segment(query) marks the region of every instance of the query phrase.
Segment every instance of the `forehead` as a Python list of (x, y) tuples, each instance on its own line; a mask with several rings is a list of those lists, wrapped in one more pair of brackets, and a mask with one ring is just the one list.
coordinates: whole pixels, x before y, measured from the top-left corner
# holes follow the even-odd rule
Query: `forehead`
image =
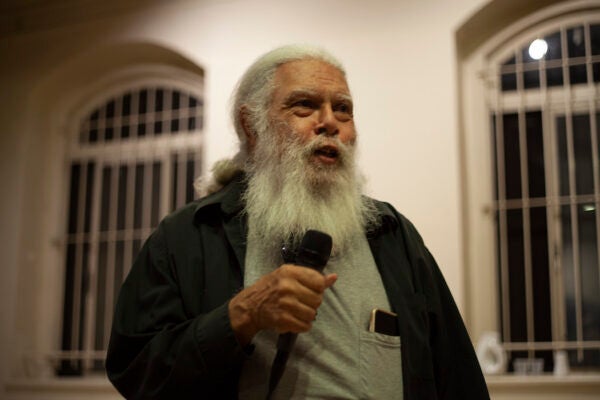
[(343, 73), (337, 68), (323, 61), (312, 59), (307, 60), (300, 60), (289, 62), (278, 67), (275, 74), (276, 96), (298, 89), (304, 89), (312, 91), (322, 91), (324, 90), (341, 94), (350, 95), (349, 89)]

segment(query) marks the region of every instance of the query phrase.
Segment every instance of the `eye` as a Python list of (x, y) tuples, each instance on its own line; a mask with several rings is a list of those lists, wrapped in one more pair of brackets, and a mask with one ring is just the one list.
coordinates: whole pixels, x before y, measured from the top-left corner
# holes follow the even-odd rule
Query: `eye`
[(335, 105), (334, 110), (337, 113), (341, 114), (345, 117), (352, 117), (353, 113), (353, 110), (352, 105), (346, 102), (342, 102)]
[(309, 99), (300, 99), (302, 100), (297, 100), (297, 101), (293, 103), (293, 107), (308, 108), (314, 108), (316, 107), (313, 101)]
[(319, 107), (318, 103), (314, 100), (309, 98), (300, 98), (295, 100), (290, 103), (290, 108), (292, 112), (296, 115), (300, 117), (308, 117)]

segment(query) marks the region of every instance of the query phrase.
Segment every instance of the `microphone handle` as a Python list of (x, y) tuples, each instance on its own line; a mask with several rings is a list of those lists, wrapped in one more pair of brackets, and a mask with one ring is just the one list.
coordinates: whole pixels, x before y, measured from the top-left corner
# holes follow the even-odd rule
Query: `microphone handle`
[(282, 351), (285, 352), (290, 353), (294, 345), (297, 338), (297, 334), (288, 332), (289, 333), (284, 333), (279, 335), (278, 339), (277, 346), (278, 351)]

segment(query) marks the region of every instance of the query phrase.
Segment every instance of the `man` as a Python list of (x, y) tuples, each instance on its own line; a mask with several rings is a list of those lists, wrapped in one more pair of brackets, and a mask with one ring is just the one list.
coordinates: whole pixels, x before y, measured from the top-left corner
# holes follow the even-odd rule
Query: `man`
[[(389, 205), (363, 196), (355, 162), (356, 132), (353, 117), (353, 103), (342, 66), (329, 54), (313, 47), (289, 46), (274, 50), (255, 61), (242, 78), (234, 97), (233, 116), (241, 151), (232, 159), (215, 166), (213, 193), (168, 216), (146, 242), (122, 288), (117, 305), (106, 365), (110, 380), (126, 398), (154, 398), (265, 399), (278, 335), (287, 332), (299, 334), (280, 382), (271, 398), (420, 399), (488, 399), (486, 386), (464, 325), (437, 265), (412, 224)], [(332, 255), (322, 274), (306, 267), (283, 262), (281, 248), (294, 249), (309, 228), (327, 232), (333, 239)], [(370, 331), (369, 322), (374, 308), (397, 314), (392, 324), (395, 332)]]

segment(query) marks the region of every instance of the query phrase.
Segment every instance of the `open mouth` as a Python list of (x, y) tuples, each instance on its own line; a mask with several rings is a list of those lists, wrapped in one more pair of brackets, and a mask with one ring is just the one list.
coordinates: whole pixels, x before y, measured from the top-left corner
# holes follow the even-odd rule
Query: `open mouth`
[(315, 150), (314, 154), (320, 159), (325, 162), (328, 163), (332, 163), (336, 162), (339, 156), (339, 152), (337, 148), (333, 146), (324, 146)]

